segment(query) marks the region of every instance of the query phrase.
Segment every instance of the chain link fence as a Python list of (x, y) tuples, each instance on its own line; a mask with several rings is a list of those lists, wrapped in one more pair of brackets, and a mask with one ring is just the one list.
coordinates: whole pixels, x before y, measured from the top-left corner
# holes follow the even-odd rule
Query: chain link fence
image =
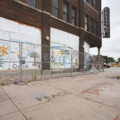
[[(76, 51), (69, 47), (64, 45), (64, 46), (61, 47), (61, 45), (57, 46), (50, 46), (52, 47), (45, 46), (43, 47), (47, 47), (46, 49), (50, 48), (50, 55), (46, 54), (51, 58), (48, 60), (47, 61), (48, 57), (45, 57), (47, 62), (44, 62), (44, 66), (46, 63), (46, 66), (50, 66), (50, 69), (48, 70), (42, 70), (42, 65), (43, 65), (42, 61), (41, 50), (42, 46), (37, 44), (34, 44), (19, 42), (12, 41), (0, 40), (0, 82), (8, 82), (6, 83), (13, 82), (30, 82), (30, 81), (46, 79), (58, 77), (64, 77), (76, 75), (79, 75), (83, 72), (80, 72), (81, 66), (83, 66), (84, 70), (84, 72), (87, 71), (95, 73), (100, 70), (100, 71), (104, 71), (104, 67), (103, 58), (101, 55), (100, 58), (98, 56), (87, 54), (89, 53), (81, 53), (77, 51)], [(84, 58), (83, 61), (79, 58)]]

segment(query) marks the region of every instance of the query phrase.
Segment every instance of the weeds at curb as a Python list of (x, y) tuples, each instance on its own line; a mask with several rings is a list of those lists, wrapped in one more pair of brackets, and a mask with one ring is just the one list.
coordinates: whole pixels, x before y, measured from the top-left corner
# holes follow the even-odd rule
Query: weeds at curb
[(120, 80), (120, 76), (116, 76), (118, 77), (116, 78)]
[(0, 86), (10, 85), (9, 84), (8, 80), (7, 79), (6, 81), (0, 82)]

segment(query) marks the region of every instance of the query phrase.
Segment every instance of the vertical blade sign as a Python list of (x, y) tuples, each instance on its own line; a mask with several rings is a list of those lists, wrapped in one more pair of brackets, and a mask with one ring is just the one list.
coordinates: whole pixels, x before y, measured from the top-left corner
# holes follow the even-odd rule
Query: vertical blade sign
[(104, 36), (102, 37), (106, 38), (110, 38), (110, 9), (107, 7), (105, 7), (103, 11), (104, 21)]

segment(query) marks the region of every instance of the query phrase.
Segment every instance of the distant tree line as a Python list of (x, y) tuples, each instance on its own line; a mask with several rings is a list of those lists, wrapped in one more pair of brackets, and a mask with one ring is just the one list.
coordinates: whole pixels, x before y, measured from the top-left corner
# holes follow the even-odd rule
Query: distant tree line
[(113, 57), (103, 56), (104, 60), (104, 63), (115, 62), (115, 59)]
[(118, 59), (118, 62), (120, 62), (120, 56)]

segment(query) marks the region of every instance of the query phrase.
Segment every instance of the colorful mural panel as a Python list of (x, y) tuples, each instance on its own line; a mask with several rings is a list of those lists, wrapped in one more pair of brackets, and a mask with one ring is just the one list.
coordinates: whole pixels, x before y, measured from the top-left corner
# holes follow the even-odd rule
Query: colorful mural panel
[(72, 67), (73, 68), (78, 68), (79, 64), (79, 37), (69, 33), (59, 30), (52, 28), (51, 29), (51, 69), (59, 69), (63, 68), (67, 69)]
[(7, 68), (8, 65), (4, 63), (6, 62), (3, 61), (8, 61), (9, 59), (9, 42), (1, 41), (0, 42), (0, 70), (3, 69)]
[[(23, 69), (29, 69), (40, 68), (41, 56), (41, 30), (37, 28), (23, 24), (0, 17), (0, 70), (15, 70), (20, 68), (20, 58), (23, 62), (24, 60), (24, 64), (22, 65)], [(22, 54), (20, 54), (20, 52), (22, 49)]]

